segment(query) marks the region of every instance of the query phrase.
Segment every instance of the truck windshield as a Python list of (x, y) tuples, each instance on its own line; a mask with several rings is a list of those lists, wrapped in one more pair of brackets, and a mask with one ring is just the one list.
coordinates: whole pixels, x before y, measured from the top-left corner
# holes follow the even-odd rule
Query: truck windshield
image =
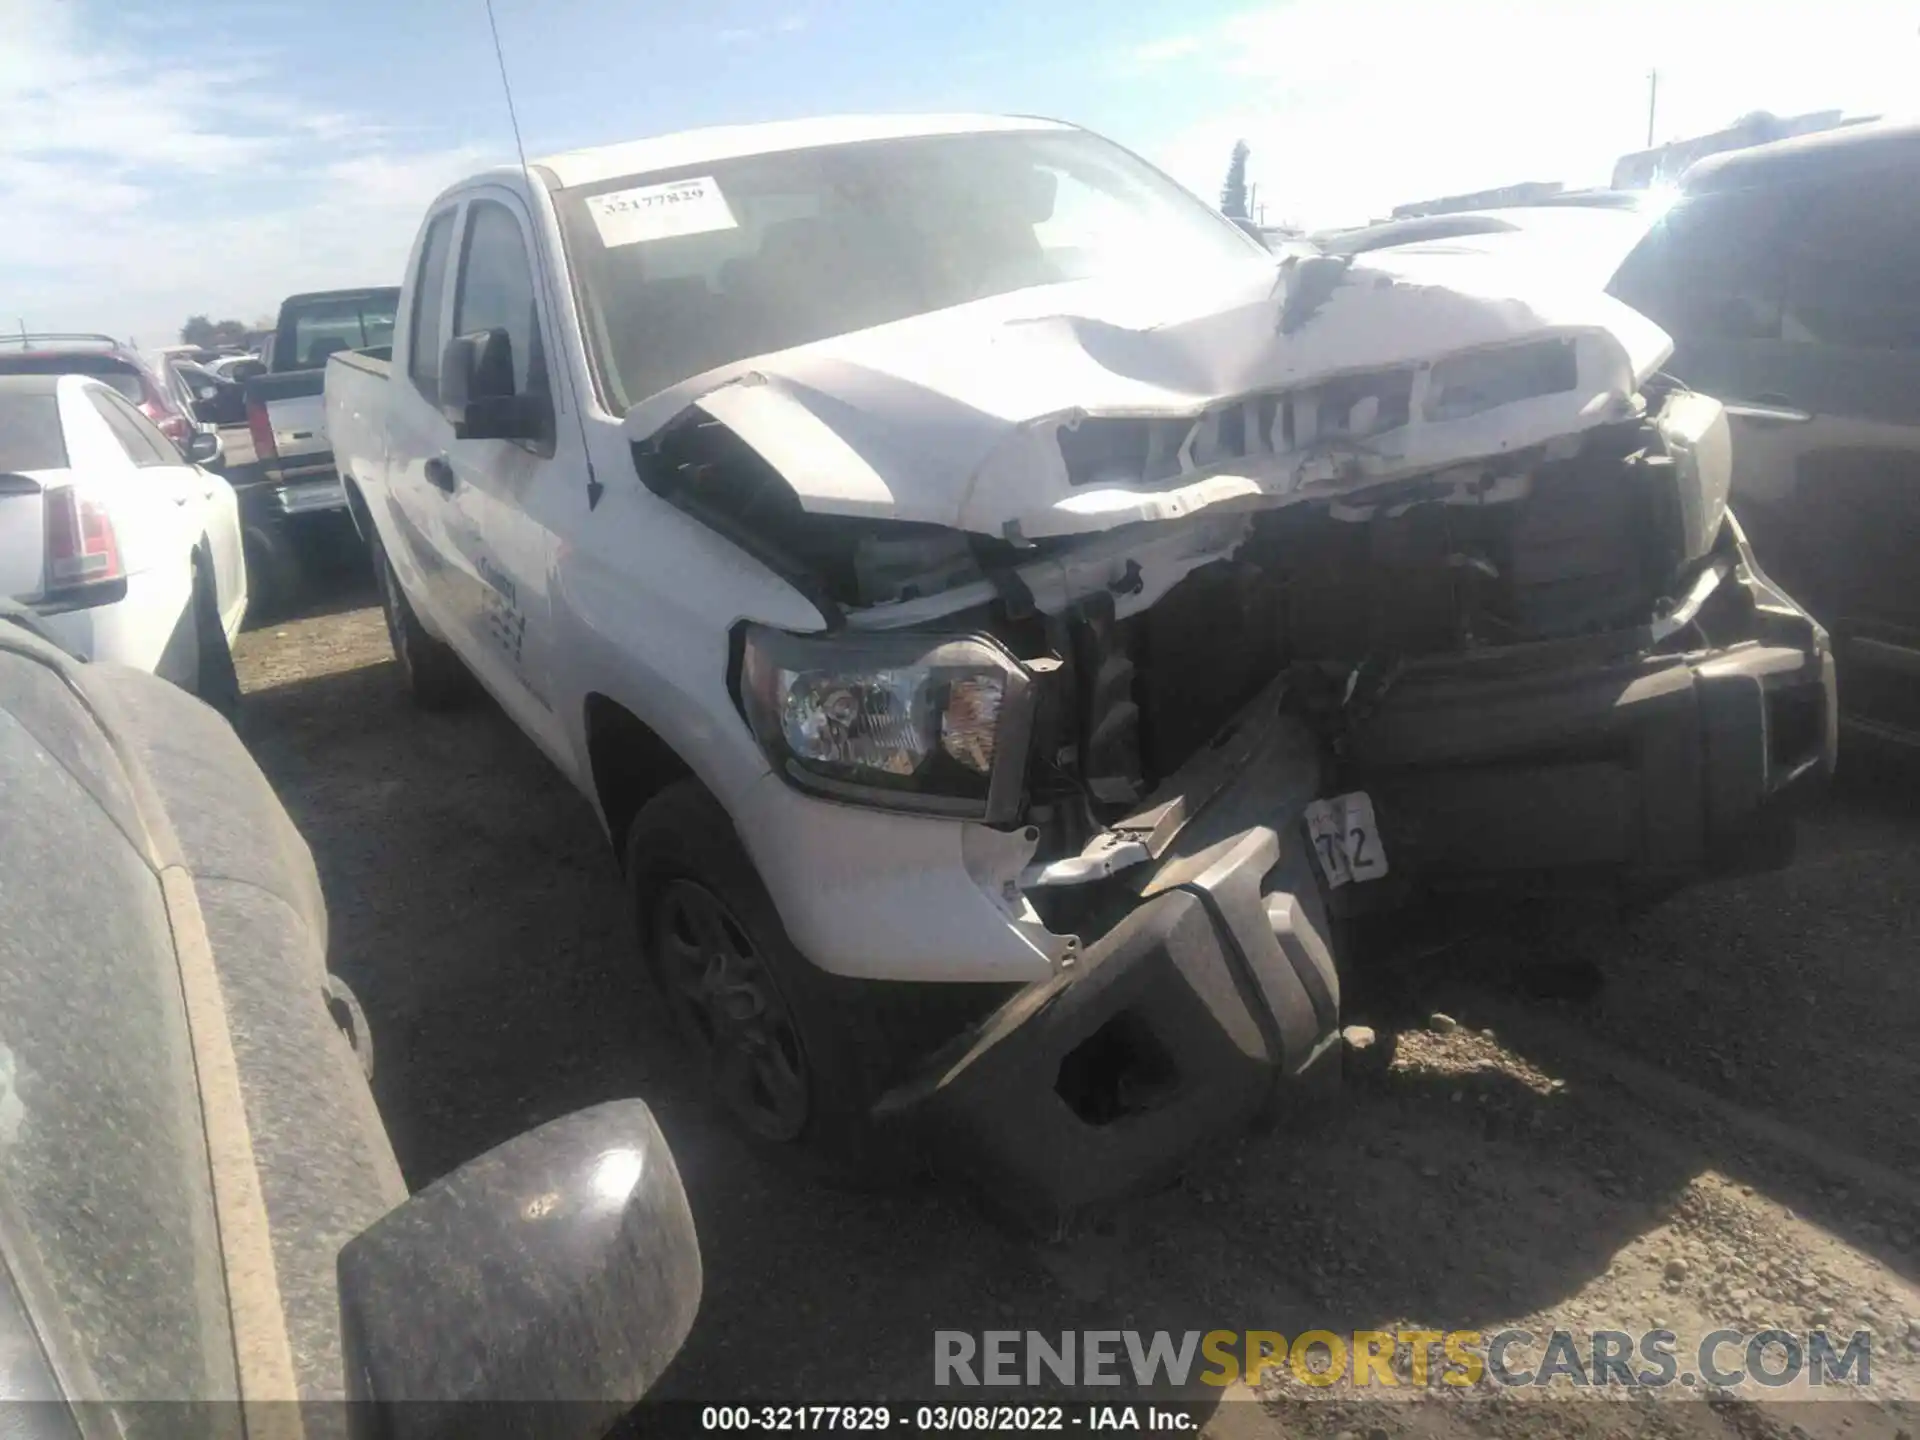
[(1261, 257), (1253, 241), (1188, 193), (1118, 147), (1085, 132), (1065, 130), (979, 133), (898, 139), (743, 157), (563, 190), (556, 198), (598, 378), (610, 407), (621, 413), (652, 394), (718, 365), (1029, 287), (1142, 270), (1179, 276)]

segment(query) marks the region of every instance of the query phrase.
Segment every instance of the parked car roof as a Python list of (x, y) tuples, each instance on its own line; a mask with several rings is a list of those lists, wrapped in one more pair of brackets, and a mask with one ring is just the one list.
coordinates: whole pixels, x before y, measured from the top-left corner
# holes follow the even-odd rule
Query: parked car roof
[(1687, 169), (1681, 178), (1681, 187), (1688, 195), (1779, 184), (1802, 178), (1824, 178), (1838, 174), (1920, 165), (1920, 120), (1849, 125), (1705, 157)]
[(1602, 289), (1661, 213), (1658, 207), (1524, 206), (1398, 221), (1315, 238), (1328, 253), (1362, 255), (1389, 248), (1439, 254), (1466, 252), (1513, 256), (1517, 263), (1532, 265)]
[[(322, 300), (358, 298), (375, 298), (396, 297), (402, 287), (395, 285), (350, 287), (314, 292), (303, 292), (287, 296), (282, 302), (282, 308)], [(242, 355), (234, 358), (246, 358)]]
[(85, 374), (105, 381), (137, 404), (160, 402), (170, 407), (173, 403), (154, 367), (134, 353), (120, 349), (90, 348), (35, 348), (17, 351), (0, 351), (0, 375), (13, 376), (34, 375), (52, 377), (68, 374)]
[(1034, 117), (979, 114), (829, 116), (751, 125), (709, 127), (557, 154), (534, 162), (551, 173), (563, 189), (627, 176), (752, 155), (879, 140), (953, 134), (1073, 129), (1064, 122)]

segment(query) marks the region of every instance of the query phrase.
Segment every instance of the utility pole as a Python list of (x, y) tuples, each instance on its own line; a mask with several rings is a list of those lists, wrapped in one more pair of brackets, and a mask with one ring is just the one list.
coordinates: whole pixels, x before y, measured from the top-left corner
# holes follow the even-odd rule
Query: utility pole
[(1649, 71), (1649, 99), (1646, 148), (1652, 149), (1655, 143), (1655, 121), (1657, 106), (1658, 82), (1658, 68)]

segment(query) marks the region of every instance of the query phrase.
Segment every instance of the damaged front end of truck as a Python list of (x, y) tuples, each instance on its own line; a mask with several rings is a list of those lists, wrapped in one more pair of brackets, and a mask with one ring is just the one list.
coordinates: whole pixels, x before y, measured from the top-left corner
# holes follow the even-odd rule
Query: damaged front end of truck
[(1051, 971), (925, 1060), (879, 1107), (979, 1179), (998, 1201), (1041, 1225), (1169, 1175), (1196, 1147), (1332, 1080), (1339, 1068), (1341, 922), (1454, 890), (1578, 880), (1657, 890), (1706, 874), (1785, 863), (1796, 800), (1832, 770), (1834, 673), (1824, 631), (1765, 577), (1727, 506), (1731, 445), (1721, 407), (1662, 378), (1666, 337), (1605, 295), (1516, 300), (1477, 270), (1440, 278), (1373, 256), (1365, 266), (1319, 257), (1284, 265), (1273, 289), (1191, 315), (1027, 312), (971, 326), (940, 316), (751, 362), (660, 416), (629, 417), (643, 482), (788, 578), (821, 612), (817, 635), (739, 628), (733, 670), (740, 709), (785, 781), (822, 798), (947, 817), (977, 831), (969, 867)]

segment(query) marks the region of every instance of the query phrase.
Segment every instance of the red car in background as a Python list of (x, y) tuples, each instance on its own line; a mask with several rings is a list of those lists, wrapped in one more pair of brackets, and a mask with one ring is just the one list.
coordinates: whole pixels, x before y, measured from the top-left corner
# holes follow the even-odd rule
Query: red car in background
[(0, 374), (83, 374), (101, 379), (137, 406), (182, 451), (195, 428), (194, 421), (167, 383), (138, 352), (104, 334), (44, 334), (24, 333), (17, 335), (0, 335)]

